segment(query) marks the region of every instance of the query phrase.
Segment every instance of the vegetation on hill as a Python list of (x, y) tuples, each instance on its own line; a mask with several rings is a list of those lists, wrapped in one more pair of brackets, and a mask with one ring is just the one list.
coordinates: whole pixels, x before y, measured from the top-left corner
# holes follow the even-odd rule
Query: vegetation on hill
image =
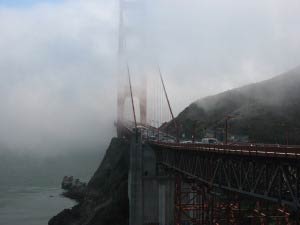
[[(176, 119), (179, 129), (179, 133), (189, 139), (194, 133), (196, 139), (200, 139), (207, 135), (212, 136), (217, 135), (220, 139), (224, 139), (225, 117), (232, 116), (228, 121), (228, 132), (230, 137), (237, 139), (240, 137), (248, 137), (250, 142), (264, 143), (293, 144), (300, 144), (300, 122), (299, 118), (300, 112), (300, 66), (298, 68), (268, 80), (224, 92), (217, 95), (207, 97), (194, 102), (181, 112)], [(175, 132), (172, 121), (169, 125), (169, 130)]]

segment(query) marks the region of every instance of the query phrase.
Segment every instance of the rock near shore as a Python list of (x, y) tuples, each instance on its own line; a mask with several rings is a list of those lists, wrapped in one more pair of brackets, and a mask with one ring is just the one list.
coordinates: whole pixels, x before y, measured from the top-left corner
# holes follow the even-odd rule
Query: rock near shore
[(87, 189), (85, 194), (78, 204), (71, 209), (65, 209), (49, 221), (48, 225), (124, 225), (128, 225), (129, 217), (128, 185), (129, 155), (129, 144), (126, 140), (119, 138), (113, 138), (107, 150), (104, 158), (99, 167), (87, 185)]

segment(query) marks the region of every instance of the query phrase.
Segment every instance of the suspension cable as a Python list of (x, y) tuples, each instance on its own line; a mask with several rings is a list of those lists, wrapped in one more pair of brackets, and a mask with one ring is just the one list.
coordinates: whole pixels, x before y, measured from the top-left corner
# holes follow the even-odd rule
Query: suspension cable
[(179, 138), (178, 134), (179, 135), (177, 123), (174, 117), (174, 116), (171, 106), (166, 90), (164, 82), (161, 71), (159, 65), (158, 66), (158, 67), (161, 83), (163, 87), (164, 92), (168, 105), (172, 118), (172, 120), (173, 120), (176, 131), (176, 138), (177, 140), (175, 141), (179, 142)]
[(130, 72), (128, 64), (127, 65), (128, 79), (129, 83), (131, 98), (132, 107), (134, 119), (135, 127), (136, 131), (137, 129), (137, 124), (135, 110), (133, 95), (131, 81)]

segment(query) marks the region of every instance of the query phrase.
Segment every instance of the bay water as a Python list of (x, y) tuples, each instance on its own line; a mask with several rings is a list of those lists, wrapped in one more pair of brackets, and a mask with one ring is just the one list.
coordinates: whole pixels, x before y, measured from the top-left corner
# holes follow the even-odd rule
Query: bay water
[(0, 225), (47, 225), (50, 218), (66, 208), (70, 208), (76, 204), (76, 202), (67, 198), (66, 198), (61, 195), (62, 191), (59, 187), (43, 186), (2, 186), (0, 189)]

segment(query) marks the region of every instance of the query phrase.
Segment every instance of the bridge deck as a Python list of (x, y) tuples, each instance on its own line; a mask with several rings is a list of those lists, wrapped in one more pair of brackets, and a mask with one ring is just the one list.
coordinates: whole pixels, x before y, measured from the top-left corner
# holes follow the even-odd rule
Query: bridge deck
[(300, 158), (300, 146), (285, 146), (263, 145), (234, 145), (212, 144), (191, 144), (160, 142), (154, 141), (150, 141), (149, 144), (152, 145), (156, 145), (157, 147), (180, 150), (193, 151), (211, 152), (223, 154), (239, 155), (250, 156), (254, 156), (284, 158)]
[(300, 210), (300, 149), (296, 146), (278, 146), (264, 145), (260, 146), (242, 145), (226, 145), (169, 143), (153, 141), (148, 143), (155, 149), (158, 162), (158, 164), (185, 177), (194, 179), (206, 184), (210, 187), (215, 187), (253, 197), (270, 201), (283, 203), (290, 206), (295, 209)]

